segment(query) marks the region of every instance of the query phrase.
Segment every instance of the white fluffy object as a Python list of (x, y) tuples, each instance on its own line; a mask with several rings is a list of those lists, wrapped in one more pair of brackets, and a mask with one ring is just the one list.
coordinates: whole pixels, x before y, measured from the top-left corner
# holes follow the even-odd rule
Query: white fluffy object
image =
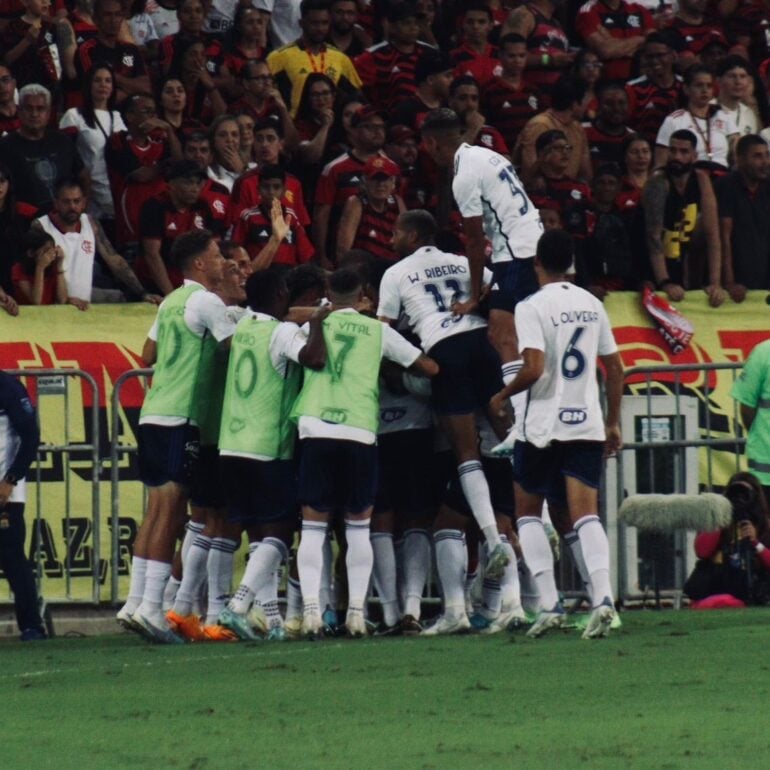
[(677, 530), (691, 530), (701, 532), (718, 530), (728, 525), (732, 519), (732, 506), (724, 496), (713, 493), (704, 493), (699, 495), (671, 494), (639, 494), (626, 498), (619, 509), (619, 519), (626, 524), (642, 530), (664, 532), (671, 532)]

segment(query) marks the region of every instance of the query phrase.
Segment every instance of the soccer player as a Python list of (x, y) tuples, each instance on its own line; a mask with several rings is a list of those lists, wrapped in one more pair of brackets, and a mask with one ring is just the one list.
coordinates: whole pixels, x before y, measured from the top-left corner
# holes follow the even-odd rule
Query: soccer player
[(329, 521), (335, 512), (340, 511), (345, 515), (346, 558), (349, 603), (345, 626), (352, 637), (366, 636), (364, 604), (372, 570), (373, 556), (370, 540), (370, 521), (376, 488), (376, 433), (379, 419), (378, 382), (381, 359), (386, 358), (416, 373), (433, 378), (439, 370), (437, 364), (384, 323), (360, 314), (355, 308), (363, 298), (361, 278), (354, 270), (343, 269), (329, 277), (329, 295), (334, 309), (324, 322), (323, 334), (327, 351), (326, 366), (320, 371), (306, 369), (304, 385), (291, 415), (297, 419), (301, 444), (299, 491), (303, 521), (297, 563), (304, 604), (303, 633), (312, 640), (321, 634), (322, 625), (319, 598), (324, 546)]
[[(246, 285), (248, 307), (246, 315), (239, 321), (232, 338), (219, 440), (223, 484), (230, 522), (237, 522), (248, 531), (250, 543), (259, 543), (251, 553), (241, 583), (234, 596), (220, 614), (219, 622), (243, 639), (257, 638), (247, 619), (247, 613), (255, 596), (261, 596), (265, 588), (276, 583), (275, 576), (282, 562), (286, 560), (293, 537), (296, 505), (295, 465), (293, 459), (296, 432), (288, 413), (300, 389), (301, 365), (313, 370), (322, 369), (327, 361), (321, 321), (331, 312), (328, 306), (316, 308), (310, 321), (308, 337), (294, 324), (281, 321), (288, 309), (289, 294), (283, 271), (268, 269), (251, 275)], [(263, 605), (269, 630), (268, 638), (286, 639), (275, 595)]]
[(163, 592), (170, 573), (176, 538), (184, 519), (188, 497), (188, 486), (198, 452), (198, 403), (196, 386), (202, 373), (203, 349), (207, 339), (220, 341), (232, 335), (232, 323), (228, 320), (226, 306), (211, 290), (222, 281), (224, 261), (211, 231), (193, 231), (178, 237), (172, 248), (172, 257), (184, 275), (184, 284), (170, 294), (161, 305), (142, 352), (143, 361), (155, 367), (153, 381), (141, 410), (138, 436), (140, 475), (148, 490), (147, 511), (135, 541), (129, 597), (116, 617), (123, 626), (140, 631), (153, 640), (168, 643), (179, 643), (183, 639), (171, 629), (162, 611)]
[[(432, 404), (452, 446), (463, 491), (488, 547), (487, 575), (498, 579), (511, 558), (503, 546), (495, 520), (488, 484), (481, 465), (474, 411), (488, 408), (487, 396), (492, 394), (501, 381), (500, 359), (488, 340), (486, 322), (476, 314), (457, 314), (451, 309), (472, 296), (469, 260), (463, 257), (442, 252), (434, 246), (438, 226), (431, 214), (423, 210), (414, 210), (401, 215), (397, 221), (394, 237), (394, 249), (403, 259), (386, 271), (381, 282), (378, 317), (391, 324), (405, 313), (425, 352), (435, 359), (441, 370), (432, 383)], [(453, 615), (453, 608), (445, 607), (445, 618), (448, 622), (466, 622), (464, 605)], [(509, 423), (496, 413), (490, 415), (496, 434), (504, 436)]]
[[(463, 128), (459, 118), (452, 110), (441, 109), (430, 112), (422, 127), (424, 147), (438, 166), (454, 168), (452, 191), (462, 217), (463, 228), (467, 241), (470, 283), (468, 297), (462, 302), (451, 302), (451, 309), (455, 314), (463, 315), (476, 312), (480, 300), (487, 237), (492, 245), (492, 267), (494, 282), (489, 301), (489, 339), (500, 357), (504, 382), (511, 382), (521, 367), (513, 316), (516, 304), (536, 290), (537, 286), (533, 265), (537, 241), (543, 231), (538, 211), (524, 190), (511, 163), (503, 156), (483, 147), (472, 147), (462, 141)], [(516, 419), (522, 419), (525, 396), (513, 404)], [(514, 439), (510, 436), (496, 450), (510, 453)]]
[[(542, 609), (528, 634), (534, 638), (564, 624), (565, 614), (559, 600), (553, 573), (553, 556), (541, 517), (544, 498), (552, 510), (566, 507), (580, 542), (590, 580), (594, 608), (582, 638), (596, 638), (608, 635), (615, 614), (610, 580), (608, 540), (597, 513), (603, 454), (617, 452), (622, 446), (619, 422), (624, 370), (606, 313), (599, 299), (564, 279), (574, 253), (572, 238), (564, 231), (553, 230), (543, 235), (538, 244), (535, 265), (541, 289), (517, 307), (516, 325), (525, 364), (515, 379), (492, 398), (490, 405), (493, 411), (501, 411), (511, 394), (529, 390), (527, 412), (518, 428), (514, 454), (515, 505), (521, 548), (540, 592)], [(603, 419), (596, 376), (597, 357), (606, 370), (607, 416)]]

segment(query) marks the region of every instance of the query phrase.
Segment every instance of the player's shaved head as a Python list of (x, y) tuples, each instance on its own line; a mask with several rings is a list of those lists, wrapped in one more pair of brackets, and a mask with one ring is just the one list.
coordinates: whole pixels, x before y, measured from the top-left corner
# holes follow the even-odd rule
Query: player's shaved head
[(336, 271), (330, 276), (328, 282), (330, 298), (334, 305), (353, 305), (359, 298), (362, 291), (362, 278), (356, 270), (349, 268), (345, 268)]
[(454, 110), (447, 108), (439, 108), (430, 111), (427, 115), (420, 129), (421, 135), (424, 137), (428, 136), (443, 137), (455, 136), (458, 137), (462, 134), (463, 130), (462, 124), (460, 118)]

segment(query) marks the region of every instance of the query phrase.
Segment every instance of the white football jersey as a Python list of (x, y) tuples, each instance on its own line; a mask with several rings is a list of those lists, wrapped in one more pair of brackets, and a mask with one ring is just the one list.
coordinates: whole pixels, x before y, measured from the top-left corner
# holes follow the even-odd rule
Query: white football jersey
[(526, 413), (516, 435), (541, 449), (554, 440), (563, 441), (591, 440), (602, 441), (606, 438), (596, 373), (597, 356), (608, 355), (617, 351), (609, 320), (601, 302), (587, 291), (568, 282), (548, 283), (516, 307), (515, 321), (520, 350), (533, 349), (545, 352), (544, 372), (529, 390)]
[[(388, 268), (381, 281), (378, 312), (378, 316), (396, 320), (404, 313), (409, 327), (420, 337), (422, 348), (426, 353), (438, 342), (451, 336), (486, 326), (486, 321), (475, 315), (454, 316), (450, 306), (456, 301), (466, 301), (470, 296), (470, 272), (467, 257), (445, 253), (434, 247), (428, 246), (422, 248)], [(483, 282), (488, 283), (492, 278), (491, 271), (485, 269)]]
[(455, 153), (452, 191), (461, 215), (468, 218), (482, 216), (485, 233), (492, 246), (491, 262), (495, 263), (509, 261), (515, 258), (529, 258), (534, 257), (538, 240), (544, 231), (538, 210), (529, 198), (512, 165), (504, 156), (486, 148), (462, 144)]

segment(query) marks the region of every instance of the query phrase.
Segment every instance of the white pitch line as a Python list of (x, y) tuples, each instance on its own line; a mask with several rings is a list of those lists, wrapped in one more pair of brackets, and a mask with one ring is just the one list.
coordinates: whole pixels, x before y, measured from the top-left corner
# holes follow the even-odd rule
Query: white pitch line
[[(121, 668), (126, 669), (137, 667), (151, 667), (159, 665), (167, 665), (179, 663), (196, 663), (217, 660), (225, 660), (237, 658), (242, 658), (244, 653), (240, 654), (193, 656), (160, 659), (141, 662), (119, 664)], [(93, 670), (93, 667), (73, 667), (69, 668), (48, 669), (0, 675), (0, 681), (5, 680), (23, 679), (58, 674), (76, 673)], [(300, 654), (306, 654), (311, 651), (311, 648), (300, 649), (296, 648), (284, 649), (265, 650), (260, 652), (256, 659), (268, 656), (286, 656)], [(345, 645), (339, 643), (318, 645), (326, 649), (339, 649)], [(112, 664), (105, 662), (108, 669)]]

